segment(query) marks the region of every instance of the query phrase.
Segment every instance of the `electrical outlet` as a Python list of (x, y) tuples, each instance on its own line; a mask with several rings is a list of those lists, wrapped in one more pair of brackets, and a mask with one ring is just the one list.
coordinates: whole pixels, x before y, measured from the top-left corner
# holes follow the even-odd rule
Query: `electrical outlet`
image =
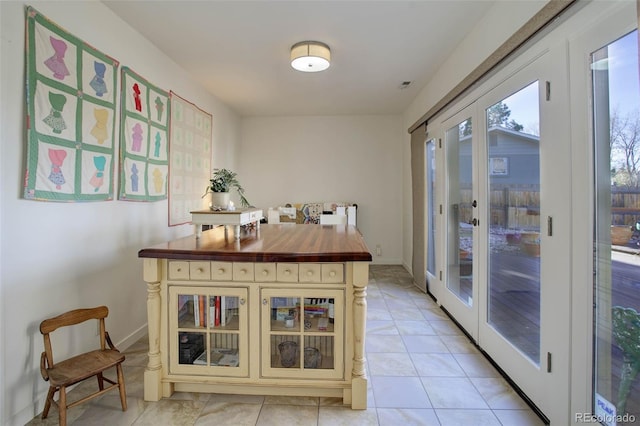
[(381, 245), (377, 244), (379, 245), (376, 245), (376, 254), (377, 256), (381, 256), (382, 254), (382, 250)]

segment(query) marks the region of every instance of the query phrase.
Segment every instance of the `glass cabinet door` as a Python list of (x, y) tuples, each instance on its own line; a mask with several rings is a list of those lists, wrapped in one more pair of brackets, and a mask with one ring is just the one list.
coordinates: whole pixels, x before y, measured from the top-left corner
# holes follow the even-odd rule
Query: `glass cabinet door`
[(339, 378), (343, 377), (343, 302), (344, 292), (340, 290), (296, 290), (266, 289), (262, 291), (262, 317), (264, 330), (263, 339), (263, 354), (269, 354), (263, 358), (263, 375), (277, 377), (328, 377)]
[(246, 316), (246, 289), (176, 287), (170, 287), (170, 322), (176, 326), (170, 326), (170, 360), (171, 372), (194, 372), (194, 368), (216, 368), (215, 375), (246, 375), (248, 371)]

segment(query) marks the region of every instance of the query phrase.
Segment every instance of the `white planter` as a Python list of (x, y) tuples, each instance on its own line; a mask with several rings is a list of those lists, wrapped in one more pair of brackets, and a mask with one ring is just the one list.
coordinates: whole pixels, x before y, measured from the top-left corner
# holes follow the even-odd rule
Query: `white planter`
[(218, 208), (223, 210), (227, 210), (229, 205), (230, 197), (230, 192), (211, 192), (210, 207), (213, 208)]

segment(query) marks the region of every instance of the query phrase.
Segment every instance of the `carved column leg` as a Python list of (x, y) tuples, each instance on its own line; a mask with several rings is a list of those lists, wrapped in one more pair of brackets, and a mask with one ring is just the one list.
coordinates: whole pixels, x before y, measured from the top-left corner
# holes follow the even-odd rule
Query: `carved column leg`
[(366, 299), (366, 290), (368, 282), (368, 263), (354, 263), (353, 276), (354, 281), (353, 286), (354, 295), (353, 302), (353, 318), (354, 352), (352, 376), (352, 409), (367, 409), (367, 380), (365, 368), (365, 362), (364, 351), (365, 345), (366, 323), (367, 304)]
[(162, 372), (162, 364), (160, 356), (160, 322), (161, 308), (160, 285), (160, 261), (156, 259), (144, 259), (144, 279), (147, 283), (147, 307), (149, 350), (148, 354), (149, 360), (144, 375), (144, 400), (149, 401), (159, 401), (162, 396), (161, 382)]

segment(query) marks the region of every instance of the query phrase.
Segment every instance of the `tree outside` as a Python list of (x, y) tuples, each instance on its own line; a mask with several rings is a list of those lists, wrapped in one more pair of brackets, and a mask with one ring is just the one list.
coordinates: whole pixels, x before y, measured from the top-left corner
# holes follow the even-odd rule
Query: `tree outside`
[(610, 131), (611, 167), (612, 181), (612, 185), (634, 188), (640, 187), (640, 117), (637, 111), (632, 111), (625, 114), (621, 113), (617, 108), (612, 113), (610, 119)]
[[(488, 128), (497, 126), (520, 132), (524, 129), (523, 125), (510, 118), (511, 114), (511, 111), (508, 105), (502, 101), (500, 101), (487, 109)], [(468, 119), (460, 129), (461, 133), (460, 137), (471, 135), (472, 133), (472, 121)]]

